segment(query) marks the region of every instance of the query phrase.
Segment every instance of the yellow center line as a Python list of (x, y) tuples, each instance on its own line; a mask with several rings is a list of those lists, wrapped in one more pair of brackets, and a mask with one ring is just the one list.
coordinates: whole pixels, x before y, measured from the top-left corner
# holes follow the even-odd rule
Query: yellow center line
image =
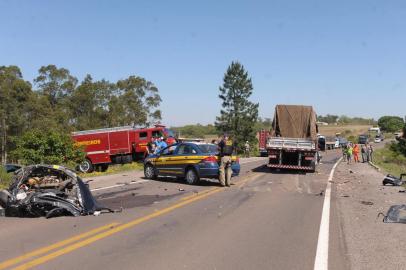
[(222, 188), (218, 187), (206, 193), (176, 204), (164, 209), (155, 212), (146, 216), (139, 218), (127, 223), (120, 225), (109, 230), (93, 236), (82, 241), (73, 244), (49, 254), (38, 258), (14, 268), (14, 270), (26, 270), (44, 263), (80, 248), (88, 245), (92, 243), (117, 233), (159, 216), (166, 214), (191, 203), (209, 196), (223, 190)]
[(264, 175), (263, 173), (258, 173), (254, 174), (254, 175), (243, 180), (238, 182), (237, 184), (236, 182), (237, 187), (241, 188), (242, 187), (249, 182), (251, 182)]
[(41, 255), (56, 249), (72, 243), (87, 237), (91, 236), (100, 232), (114, 227), (115, 226), (119, 225), (120, 224), (115, 222), (92, 230), (78, 235), (64, 240), (53, 244), (46, 247), (41, 248), (20, 256), (0, 263), (0, 270), (10, 267), (23, 261), (31, 258), (37, 256)]
[[(166, 208), (156, 211), (150, 214), (121, 225), (114, 223), (95, 229), (94, 230), (60, 242), (50, 246), (34, 251), (13, 259), (4, 262), (0, 264), (4, 268), (0, 268), (0, 270), (19, 263), (26, 259), (46, 253), (60, 247), (67, 246), (63, 248), (23, 264), (13, 269), (16, 270), (22, 270), (29, 269), (47, 262), (63, 255), (71, 252), (100, 240), (137, 225), (162, 215), (166, 214), (184, 206), (212, 195), (225, 189), (221, 187), (210, 188), (197, 194), (193, 194), (180, 199), (182, 201)], [(236, 183), (238, 187), (242, 186), (249, 181), (256, 179), (263, 174), (253, 175), (255, 176), (250, 175)], [(78, 242), (77, 241), (84, 238), (88, 238)], [(103, 231), (108, 228), (111, 230)], [(69, 244), (73, 242), (77, 243)]]
[(205, 194), (215, 189), (218, 189), (216, 188), (210, 188), (212, 189), (207, 189), (199, 192), (197, 193), (192, 194), (184, 197), (180, 198), (181, 201), (189, 200), (191, 198), (201, 195)]

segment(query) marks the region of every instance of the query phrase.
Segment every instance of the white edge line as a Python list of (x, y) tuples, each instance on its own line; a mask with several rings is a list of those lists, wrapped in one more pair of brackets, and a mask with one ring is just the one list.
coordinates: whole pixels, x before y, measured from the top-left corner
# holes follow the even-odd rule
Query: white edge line
[(132, 182), (131, 182), (127, 184), (119, 184), (111, 186), (103, 187), (92, 189), (89, 191), (97, 191), (109, 189), (117, 187), (120, 187), (128, 185), (137, 184), (147, 182), (149, 182), (149, 180), (138, 180), (140, 181)]
[(318, 239), (317, 250), (315, 259), (314, 270), (328, 270), (329, 242), (329, 236), (330, 214), (331, 190), (331, 182), (333, 178), (336, 168), (343, 158), (341, 157), (335, 164), (332, 169), (329, 176), (327, 186), (325, 192), (322, 214)]

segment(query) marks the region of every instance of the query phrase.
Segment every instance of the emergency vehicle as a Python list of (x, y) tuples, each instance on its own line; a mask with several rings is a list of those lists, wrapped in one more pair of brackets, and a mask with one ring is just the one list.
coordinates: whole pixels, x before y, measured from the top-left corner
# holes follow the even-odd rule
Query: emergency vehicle
[(117, 127), (73, 132), (72, 136), (76, 146), (84, 147), (86, 154), (86, 160), (77, 167), (82, 172), (91, 172), (95, 170), (104, 171), (108, 169), (109, 164), (123, 164), (132, 162), (143, 158), (147, 150), (147, 145), (152, 138), (165, 137), (168, 145), (175, 144), (176, 140), (173, 132), (162, 125), (155, 125), (154, 127), (142, 128), (137, 128), (130, 126)]

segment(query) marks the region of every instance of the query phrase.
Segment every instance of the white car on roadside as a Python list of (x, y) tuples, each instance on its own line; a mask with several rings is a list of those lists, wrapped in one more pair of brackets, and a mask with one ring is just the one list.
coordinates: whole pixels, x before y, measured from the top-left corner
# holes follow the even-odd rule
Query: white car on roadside
[(382, 140), (380, 137), (376, 137), (374, 140), (375, 143), (379, 143), (383, 141)]

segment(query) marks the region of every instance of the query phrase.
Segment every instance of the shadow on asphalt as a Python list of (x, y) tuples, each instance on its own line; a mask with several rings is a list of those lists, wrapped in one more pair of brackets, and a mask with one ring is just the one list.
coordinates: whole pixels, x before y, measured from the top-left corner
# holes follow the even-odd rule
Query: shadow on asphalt
[(269, 168), (265, 165), (263, 165), (256, 168), (252, 169), (252, 172), (265, 173), (277, 174), (284, 175), (290, 174), (291, 175), (305, 175), (310, 172), (308, 172), (295, 170), (283, 169), (279, 169)]
[[(152, 179), (148, 179), (148, 180), (153, 181), (169, 183), (183, 184), (187, 184), (185, 180), (181, 178), (171, 177), (168, 176), (168, 177), (161, 176), (156, 179), (150, 180)], [(201, 186), (205, 187), (212, 186), (221, 186), (217, 179), (206, 179), (202, 178), (198, 183), (190, 186)], [(147, 180), (147, 178), (143, 177), (141, 178)]]

